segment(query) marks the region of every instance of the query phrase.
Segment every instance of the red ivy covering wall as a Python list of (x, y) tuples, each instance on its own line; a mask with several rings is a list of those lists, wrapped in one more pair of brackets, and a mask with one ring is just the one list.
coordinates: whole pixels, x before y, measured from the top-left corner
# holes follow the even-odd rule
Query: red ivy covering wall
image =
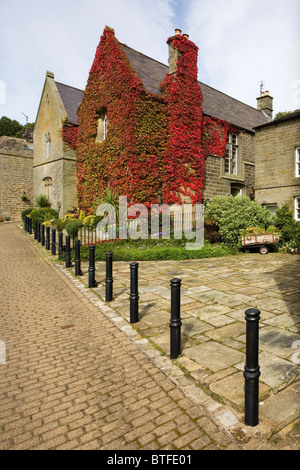
[(198, 49), (196, 45), (180, 34), (166, 41), (174, 48), (179, 51), (176, 73), (167, 76), (162, 84), (162, 89), (165, 94), (168, 105), (168, 129), (166, 150), (163, 155), (164, 168), (163, 177), (163, 189), (164, 203), (182, 203), (182, 196), (188, 196), (193, 203), (201, 201), (204, 175), (204, 157), (202, 149), (202, 94), (197, 78), (197, 59)]
[[(203, 116), (202, 111), (202, 96), (200, 86), (197, 80), (197, 46), (182, 36), (174, 36), (167, 41), (179, 51), (176, 74), (166, 76), (162, 84), (162, 96), (147, 93), (142, 82), (135, 72), (111, 29), (106, 28), (101, 38), (89, 76), (88, 82), (78, 114), (79, 128), (66, 123), (63, 127), (63, 140), (76, 150), (79, 207), (86, 209), (92, 206), (104, 193), (107, 188), (114, 189), (121, 195), (126, 195), (131, 203), (138, 202), (149, 204), (156, 202), (171, 203), (179, 203), (187, 197), (194, 203), (202, 201), (202, 191), (205, 167), (205, 158), (210, 152), (224, 157), (227, 135), (231, 128), (228, 123)], [(96, 142), (98, 120), (104, 109), (107, 113), (108, 125), (107, 137), (102, 143)]]

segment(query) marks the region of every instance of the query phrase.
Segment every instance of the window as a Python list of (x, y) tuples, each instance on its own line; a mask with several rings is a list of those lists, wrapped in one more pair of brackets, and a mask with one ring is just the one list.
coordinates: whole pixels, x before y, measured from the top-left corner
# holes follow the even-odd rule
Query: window
[(231, 185), (231, 195), (235, 197), (241, 195), (242, 195), (242, 188), (238, 186)]
[(297, 148), (296, 149), (296, 177), (300, 177), (300, 147), (299, 147)]
[(44, 195), (48, 198), (51, 203), (52, 199), (52, 178), (50, 177), (46, 177), (43, 179), (44, 185)]
[(100, 115), (99, 119), (98, 120), (98, 126), (97, 131), (96, 142), (101, 143), (106, 139), (107, 135), (108, 120), (107, 119), (107, 113), (106, 109), (103, 109), (98, 116)]
[(237, 169), (238, 163), (238, 138), (237, 134), (228, 134), (226, 149), (225, 163), (224, 170), (225, 174), (237, 175), (238, 167)]
[(296, 197), (295, 200), (295, 219), (298, 221), (300, 221), (300, 197)]

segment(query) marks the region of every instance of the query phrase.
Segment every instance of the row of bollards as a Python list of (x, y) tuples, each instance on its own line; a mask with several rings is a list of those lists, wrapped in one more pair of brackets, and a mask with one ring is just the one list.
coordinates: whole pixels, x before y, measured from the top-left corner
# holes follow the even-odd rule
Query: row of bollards
[[(259, 379), (260, 375), (259, 356), (259, 327), (260, 311), (254, 308), (246, 309), (245, 315), (246, 325), (246, 360), (244, 369), (245, 389), (245, 415), (244, 420), (246, 425), (251, 426), (256, 426), (259, 422)], [(170, 280), (171, 294), (171, 316), (169, 325), (170, 329), (170, 358), (176, 360), (181, 353), (181, 329), (182, 323), (180, 314), (181, 294), (181, 279), (175, 278)], [(130, 305), (130, 323), (133, 324), (139, 322), (139, 308), (138, 275), (139, 263), (133, 261), (130, 265), (130, 293), (129, 297)], [(109, 251), (106, 255), (105, 300), (108, 303), (113, 300), (113, 254)], [(36, 221), (34, 224), (34, 238), (50, 249), (50, 227), (46, 227), (46, 238), (45, 235), (45, 226)], [(88, 287), (93, 288), (97, 286), (95, 278), (95, 245), (89, 245)], [(82, 275), (80, 255), (80, 241), (75, 239), (75, 275), (78, 276)], [(65, 267), (72, 267), (71, 260), (70, 236), (66, 236), (65, 255)], [(63, 239), (63, 234), (60, 232), (58, 236), (58, 254), (60, 260), (64, 252)], [(26, 231), (32, 234), (32, 220), (26, 216), (24, 226)], [(56, 255), (56, 234), (55, 229), (52, 229), (52, 254)]]

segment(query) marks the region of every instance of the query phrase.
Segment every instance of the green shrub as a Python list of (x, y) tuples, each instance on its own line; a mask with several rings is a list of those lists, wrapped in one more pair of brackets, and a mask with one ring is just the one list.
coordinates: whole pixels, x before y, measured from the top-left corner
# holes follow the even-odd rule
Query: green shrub
[(292, 210), (286, 205), (285, 205), (280, 208), (276, 210), (276, 215), (274, 224), (277, 228), (281, 229), (288, 226), (294, 227), (295, 223), (295, 222)]
[(31, 213), (33, 209), (34, 208), (28, 208), (24, 210), (21, 212), (21, 216), (24, 223), (25, 221), (25, 216), (29, 216)]
[(57, 218), (53, 220), (51, 226), (56, 229), (57, 232), (62, 232), (65, 227), (67, 222), (59, 218)]
[(56, 210), (49, 208), (45, 208), (33, 209), (30, 214), (33, 224), (35, 221), (40, 222), (44, 222), (48, 220), (58, 219), (58, 213)]
[(78, 231), (83, 225), (83, 224), (82, 220), (76, 219), (71, 219), (70, 221), (66, 223), (65, 228), (66, 232), (67, 230), (68, 235), (72, 236), (73, 238), (77, 237)]
[(241, 231), (250, 226), (259, 226), (265, 229), (265, 228), (274, 223), (274, 217), (269, 210), (263, 207), (259, 204), (246, 196), (239, 196), (235, 197), (231, 196), (217, 196), (210, 199), (207, 204), (205, 210), (205, 219), (209, 218), (214, 220), (219, 229), (219, 233), (221, 236), (224, 243), (229, 246), (234, 246), (240, 244)]
[(279, 209), (277, 209), (276, 214), (275, 224), (277, 228), (279, 228), (281, 233), (280, 244), (286, 248), (286, 251), (295, 250), (300, 250), (300, 223), (295, 221), (292, 210), (286, 204)]

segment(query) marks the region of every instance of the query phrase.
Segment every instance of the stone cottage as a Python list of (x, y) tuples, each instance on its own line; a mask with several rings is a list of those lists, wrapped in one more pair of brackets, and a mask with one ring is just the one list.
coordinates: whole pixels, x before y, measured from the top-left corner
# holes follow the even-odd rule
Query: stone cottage
[(42, 192), (51, 198), (53, 207), (61, 204), (62, 213), (79, 203), (83, 208), (90, 207), (104, 192), (108, 187), (128, 196), (132, 201), (147, 202), (173, 202), (206, 200), (216, 195), (245, 194), (254, 198), (255, 174), (255, 128), (270, 122), (269, 104), (261, 102), (257, 110), (197, 80), (197, 46), (178, 30), (167, 41), (169, 48), (169, 67), (119, 42), (111, 28), (106, 27), (101, 38), (84, 92), (55, 82), (53, 74), (47, 73), (34, 134), (34, 186), (35, 196)]
[(34, 199), (41, 194), (47, 195), (52, 204), (52, 208), (59, 209), (61, 215), (72, 209), (77, 205), (76, 172), (76, 163), (75, 152), (64, 144), (62, 137), (62, 133), (63, 123), (67, 121), (77, 126), (77, 111), (83, 96), (82, 91), (55, 81), (53, 72), (47, 72), (36, 120), (33, 137), (34, 141), (33, 166), (34, 192)]
[(296, 220), (300, 220), (300, 110), (297, 111), (288, 113), (280, 118), (254, 128), (256, 133), (255, 142), (256, 167), (255, 178), (255, 189), (256, 201), (274, 211), (286, 203), (293, 211)]

